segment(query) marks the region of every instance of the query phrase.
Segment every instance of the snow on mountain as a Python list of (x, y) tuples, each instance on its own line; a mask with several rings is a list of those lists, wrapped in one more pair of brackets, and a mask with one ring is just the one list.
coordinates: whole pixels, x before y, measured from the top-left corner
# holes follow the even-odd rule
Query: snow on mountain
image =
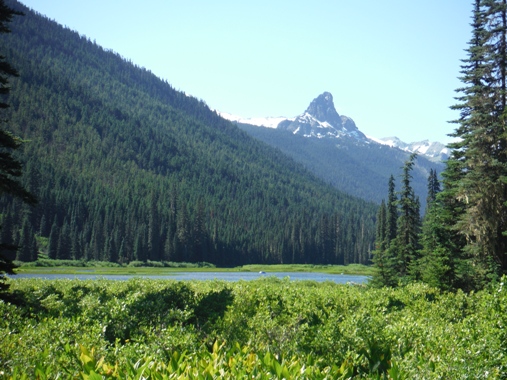
[(371, 136), (367, 136), (362, 133), (351, 118), (337, 113), (333, 101), (332, 93), (324, 92), (312, 101), (305, 112), (293, 118), (275, 117), (244, 118), (223, 112), (219, 112), (220, 116), (234, 122), (270, 128), (275, 128), (289, 131), (295, 134), (311, 138), (336, 138), (351, 137), (361, 142), (368, 144), (372, 142), (400, 149), (408, 152), (421, 154), (434, 161), (444, 161), (449, 157), (450, 151), (444, 144), (427, 140), (407, 144), (396, 137), (376, 138)]
[(278, 124), (283, 121), (288, 120), (292, 120), (295, 118), (277, 117), (263, 117), (249, 118), (245, 118), (227, 113), (222, 112), (218, 112), (220, 116), (226, 119), (234, 122), (247, 124), (259, 126), (269, 128), (277, 128)]
[(431, 142), (428, 140), (419, 141), (419, 142), (406, 143), (402, 141), (396, 137), (388, 137), (379, 139), (368, 136), (368, 138), (372, 140), (381, 144), (387, 145), (394, 148), (398, 148), (405, 151), (413, 153), (417, 153), (425, 156), (434, 161), (445, 161), (449, 157), (450, 153), (450, 149), (443, 144), (439, 142)]
[(305, 112), (291, 120), (286, 120), (279, 123), (277, 128), (289, 131), (295, 134), (301, 135), (305, 137), (328, 138), (335, 138), (347, 136), (361, 140), (365, 138), (364, 134), (360, 132), (352, 119), (346, 116), (340, 116), (335, 109), (332, 96), (329, 92), (325, 92), (313, 100)]

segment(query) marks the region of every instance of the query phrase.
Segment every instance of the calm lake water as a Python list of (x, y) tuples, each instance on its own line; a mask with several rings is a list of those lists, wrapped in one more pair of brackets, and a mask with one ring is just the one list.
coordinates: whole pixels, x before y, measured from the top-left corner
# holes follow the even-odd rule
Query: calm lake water
[(176, 272), (166, 275), (104, 275), (82, 274), (20, 274), (8, 276), (14, 279), (23, 278), (65, 279), (82, 279), (80, 280), (94, 279), (127, 280), (135, 277), (151, 279), (184, 280), (220, 280), (229, 281), (252, 280), (265, 277), (274, 277), (282, 279), (287, 277), (292, 281), (311, 281), (322, 282), (329, 281), (341, 284), (351, 283), (366, 283), (369, 276), (325, 274), (320, 273), (288, 272), (274, 272), (264, 273), (242, 272)]

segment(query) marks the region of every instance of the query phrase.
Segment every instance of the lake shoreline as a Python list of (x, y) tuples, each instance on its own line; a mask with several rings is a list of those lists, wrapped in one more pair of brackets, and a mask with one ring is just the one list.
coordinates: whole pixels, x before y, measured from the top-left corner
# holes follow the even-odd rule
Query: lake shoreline
[(35, 279), (41, 279), (50, 281), (67, 280), (98, 280), (127, 281), (135, 279), (148, 280), (191, 281), (220, 281), (231, 282), (265, 280), (270, 280), (312, 282), (322, 283), (323, 282), (333, 282), (337, 284), (366, 284), (370, 277), (362, 275), (338, 274), (333, 274), (313, 272), (223, 272), (218, 271), (212, 272), (185, 271), (173, 272), (167, 274), (149, 275), (115, 274), (113, 275), (95, 274), (84, 272), (71, 274), (57, 273), (22, 273), (8, 276), (11, 280)]
[(278, 264), (270, 265), (254, 264), (231, 268), (203, 267), (168, 267), (138, 266), (134, 267), (128, 266), (94, 266), (92, 262), (89, 266), (36, 266), (22, 265), (15, 270), (15, 274), (87, 274), (99, 276), (104, 275), (157, 276), (171, 275), (176, 273), (185, 272), (194, 272), (213, 273), (217, 272), (240, 273), (255, 273), (264, 272), (268, 274), (277, 272), (296, 273), (313, 273), (354, 275), (371, 276), (374, 268), (363, 265), (353, 264), (345, 266), (337, 265), (286, 264)]

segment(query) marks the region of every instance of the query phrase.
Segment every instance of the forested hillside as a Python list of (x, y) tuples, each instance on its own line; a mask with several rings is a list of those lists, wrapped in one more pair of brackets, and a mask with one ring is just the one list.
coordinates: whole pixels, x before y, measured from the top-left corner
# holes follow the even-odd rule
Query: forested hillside
[[(390, 175), (395, 175), (398, 190), (401, 184), (398, 180), (401, 169), (411, 153), (372, 142), (368, 143), (351, 137), (343, 136), (339, 138), (308, 138), (283, 130), (261, 127), (245, 124), (238, 124), (238, 126), (252, 136), (276, 148), (301, 163), (313, 173), (343, 192), (371, 201), (379, 203), (385, 198)], [(415, 163), (412, 180), (415, 193), (420, 198), (423, 211), (425, 207), (425, 201), (427, 194), (427, 182), (430, 170), (435, 169), (439, 174), (444, 168), (444, 164), (440, 162), (432, 162), (422, 155), (419, 155)]]
[(92, 259), (125, 262), (135, 260), (206, 261), (221, 265), (235, 265), (258, 262), (269, 263), (333, 263), (368, 262), (374, 238), (375, 206), (334, 190), (280, 152), (254, 139), (209, 109), (205, 103), (176, 90), (147, 70), (136, 65), (13, 1), (8, 1), (7, 5), (26, 13), (13, 19), (10, 33), (0, 38), (2, 53), (19, 72), (19, 78), (12, 78), (6, 116), (13, 132), (26, 140), (19, 157), (25, 164), (24, 186), (39, 198), (38, 206), (33, 208), (7, 198), (1, 199), (0, 210), (3, 218), (2, 241), (21, 245), (16, 258), (23, 261), (35, 260), (38, 251), (46, 247), (50, 258)]

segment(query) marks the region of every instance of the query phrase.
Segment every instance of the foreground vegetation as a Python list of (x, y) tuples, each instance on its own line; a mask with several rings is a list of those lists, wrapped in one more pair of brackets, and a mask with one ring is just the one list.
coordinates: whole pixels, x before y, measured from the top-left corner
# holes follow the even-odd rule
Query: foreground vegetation
[(374, 289), (330, 283), (298, 282), (266, 278), (261, 280), (233, 283), (216, 281), (188, 282), (133, 279), (125, 282), (102, 280), (89, 281), (69, 280), (50, 281), (38, 279), (11, 280), (11, 293), (19, 304), (0, 302), (0, 337), (0, 379), (35, 378), (120, 378), (124, 379), (215, 378), (348, 378), (353, 377), (407, 379), (426, 378), (505, 378), (507, 371), (506, 343), (507, 291), (502, 282), (478, 293), (446, 293), (422, 284), (413, 284), (397, 289)]

